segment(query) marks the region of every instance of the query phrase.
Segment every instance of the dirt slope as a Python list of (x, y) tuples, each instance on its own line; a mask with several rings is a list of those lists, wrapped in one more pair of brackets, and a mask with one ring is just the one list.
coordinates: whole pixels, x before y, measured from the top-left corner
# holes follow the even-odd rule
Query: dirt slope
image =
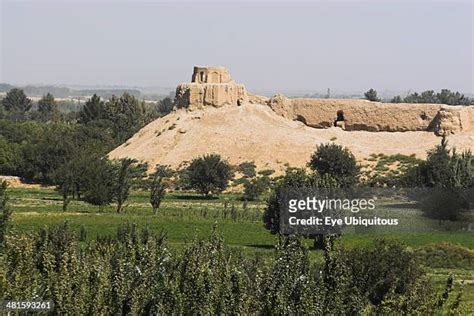
[[(333, 141), (350, 148), (357, 158), (361, 159), (373, 153), (398, 154), (415, 154), (419, 157), (425, 157), (426, 151), (441, 140), (430, 132), (386, 132), (344, 131), (338, 128), (320, 129), (311, 128), (302, 123), (279, 116), (266, 105), (246, 104), (242, 106), (227, 106), (219, 108), (208, 107), (204, 110), (189, 111), (180, 109), (152, 122), (136, 133), (133, 137), (110, 153), (110, 159), (128, 157), (148, 162), (151, 167), (157, 164), (165, 164), (177, 167), (184, 161), (188, 161), (197, 156), (209, 153), (217, 153), (235, 164), (245, 161), (254, 161), (259, 169), (269, 168), (280, 172), (285, 169), (285, 163), (294, 166), (304, 166), (317, 144)], [(460, 149), (474, 148), (474, 134), (463, 134), (449, 136), (449, 143)]]

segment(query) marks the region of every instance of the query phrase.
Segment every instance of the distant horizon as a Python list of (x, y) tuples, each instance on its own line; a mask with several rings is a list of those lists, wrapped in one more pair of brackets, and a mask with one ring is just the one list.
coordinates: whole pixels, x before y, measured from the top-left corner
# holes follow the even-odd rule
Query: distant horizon
[(360, 93), (372, 88), (380, 92), (387, 91), (399, 92), (449, 89), (469, 95), (474, 94), (473, 30), (473, 5), (471, 1), (347, 1), (343, 2), (311, 1), (292, 3), (279, 1), (271, 2), (204, 2), (120, 1), (21, 1), (1, 0), (0, 82), (19, 86), (32, 85), (107, 87), (174, 88), (178, 83), (190, 81), (193, 66), (203, 64), (227, 67), (235, 81), (246, 85), (248, 91), (299, 93), (321, 93), (328, 88), (335, 92)]
[[(175, 92), (176, 87), (152, 86), (120, 85), (95, 85), (61, 84), (34, 83), (22, 84), (17, 84), (6, 82), (0, 82), (0, 84), (7, 84), (12, 86), (21, 88), (30, 87), (45, 87), (68, 88), (74, 90), (105, 90), (109, 89), (126, 90), (138, 90), (143, 94), (160, 94), (165, 95)], [(280, 93), (289, 96), (300, 96), (314, 94), (326, 94), (328, 89), (316, 90), (270, 90), (252, 89), (246, 86), (246, 89), (251, 93), (268, 96), (272, 96)], [(390, 97), (398, 95), (407, 95), (415, 92), (420, 93), (426, 90), (404, 90), (378, 89), (374, 88), (380, 96)], [(331, 89), (330, 91), (333, 96), (335, 94), (348, 96), (353, 95), (359, 95), (362, 97), (365, 92), (372, 87), (371, 87), (363, 91), (353, 90), (341, 90)], [(461, 93), (468, 97), (474, 97), (474, 93), (449, 89), (452, 91)], [(441, 89), (438, 90), (428, 89), (427, 90), (432, 90), (436, 93), (441, 91)]]

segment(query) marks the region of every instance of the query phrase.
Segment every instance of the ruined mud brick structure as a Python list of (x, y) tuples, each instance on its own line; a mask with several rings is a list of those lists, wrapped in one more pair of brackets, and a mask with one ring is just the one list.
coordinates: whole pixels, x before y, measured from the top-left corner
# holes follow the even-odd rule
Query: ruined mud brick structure
[(268, 105), (274, 112), (289, 119), (300, 121), (306, 125), (315, 128), (327, 128), (335, 126), (348, 131), (396, 132), (413, 131), (431, 131), (438, 135), (451, 134), (474, 131), (474, 106), (453, 106), (438, 104), (411, 104), (401, 103), (397, 104), (374, 102), (364, 100), (340, 99), (287, 98), (281, 94), (270, 98), (248, 94), (244, 85), (235, 83), (225, 67), (194, 67), (191, 83), (182, 83), (176, 88), (175, 106), (178, 108), (201, 109), (206, 106), (219, 107), (228, 105), (233, 106), (256, 103)]
[(179, 85), (176, 90), (175, 105), (177, 108), (200, 109), (205, 106), (220, 107), (226, 105), (240, 105), (248, 102), (248, 96), (244, 85), (235, 83), (231, 78), (229, 73), (225, 67), (194, 67), (191, 83), (183, 83)]

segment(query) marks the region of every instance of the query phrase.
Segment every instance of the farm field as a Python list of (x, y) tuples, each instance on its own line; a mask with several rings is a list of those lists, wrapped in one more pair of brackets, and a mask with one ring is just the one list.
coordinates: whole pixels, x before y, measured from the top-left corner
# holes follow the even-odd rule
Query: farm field
[[(81, 229), (86, 232), (85, 239), (94, 239), (98, 236), (115, 235), (118, 227), (127, 222), (136, 224), (140, 227), (148, 227), (149, 231), (166, 233), (168, 241), (175, 251), (180, 251), (184, 245), (195, 237), (204, 238), (210, 234), (213, 226), (217, 224), (217, 229), (224, 239), (226, 244), (248, 254), (259, 254), (271, 257), (276, 238), (263, 227), (262, 218), (266, 202), (243, 202), (238, 194), (223, 194), (217, 199), (204, 199), (193, 193), (171, 193), (167, 195), (160, 208), (157, 215), (153, 215), (146, 192), (134, 191), (123, 213), (117, 215), (114, 204), (101, 209), (79, 201), (73, 201), (69, 206), (67, 212), (63, 212), (61, 197), (51, 187), (38, 187), (36, 188), (10, 188), (9, 193), (9, 202), (13, 211), (12, 220), (12, 231), (26, 233), (36, 231), (44, 227), (68, 221), (71, 227), (80, 234)], [(416, 251), (430, 245), (446, 242), (473, 250), (474, 246), (473, 232), (450, 232), (447, 227), (434, 225), (432, 231), (407, 233), (347, 233), (339, 241), (348, 247), (367, 245), (377, 238), (397, 239)], [(446, 262), (437, 262), (436, 267), (427, 266), (428, 273), (436, 285), (442, 287), (450, 272), (455, 277), (455, 290), (459, 289), (460, 283), (464, 282), (464, 300), (474, 309), (474, 264), (471, 257), (467, 266), (454, 266)], [(419, 210), (404, 208), (398, 211), (408, 214), (414, 224), (422, 218)], [(313, 260), (321, 259), (321, 251), (311, 250), (310, 255)], [(312, 246), (312, 240), (306, 240), (308, 247)]]
[[(80, 201), (72, 201), (66, 212), (62, 211), (61, 197), (51, 187), (40, 188), (13, 188), (9, 190), (9, 202), (13, 210), (12, 225), (15, 230), (23, 232), (34, 231), (49, 225), (68, 221), (71, 227), (79, 229), (82, 225), (86, 229), (88, 239), (115, 233), (117, 227), (126, 222), (134, 223), (142, 227), (146, 226), (152, 231), (166, 233), (169, 241), (178, 246), (191, 238), (208, 236), (213, 226), (217, 225), (227, 244), (247, 250), (271, 250), (275, 238), (263, 227), (262, 218), (266, 202), (243, 202), (238, 194), (222, 194), (219, 198), (205, 199), (194, 193), (171, 193), (166, 196), (157, 214), (154, 215), (148, 201), (148, 193), (140, 191), (133, 192), (123, 213), (117, 215), (114, 204), (102, 209)], [(437, 221), (432, 221), (433, 228), (410, 233), (376, 233), (348, 234), (342, 237), (341, 242), (348, 246), (352, 246), (369, 244), (374, 238), (394, 238), (411, 247), (417, 247), (438, 242), (449, 242), (474, 249), (473, 233), (468, 231), (450, 231), (447, 225), (438, 226)], [(418, 210), (402, 207), (396, 211), (404, 214), (413, 226), (422, 221), (425, 226), (428, 220), (424, 219)], [(398, 219), (403, 217), (397, 214)]]

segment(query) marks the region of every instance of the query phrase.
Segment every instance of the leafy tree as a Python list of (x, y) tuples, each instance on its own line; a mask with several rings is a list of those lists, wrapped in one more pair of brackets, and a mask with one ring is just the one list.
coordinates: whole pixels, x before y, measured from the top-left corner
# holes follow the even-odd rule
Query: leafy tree
[(108, 160), (103, 158), (104, 159), (94, 159), (90, 161), (83, 173), (85, 180), (83, 190), (83, 200), (93, 205), (99, 206), (100, 209), (109, 204), (114, 200), (114, 189), (117, 184), (115, 174), (116, 169), (114, 167)]
[(447, 137), (443, 137), (440, 144), (428, 152), (426, 162), (415, 167), (408, 173), (407, 182), (408, 185), (418, 185), (430, 187), (449, 188), (468, 188), (473, 186), (474, 174), (474, 159), (470, 151), (465, 151), (460, 154), (457, 153), (455, 149), (451, 151), (448, 147)]
[(24, 115), (24, 113), (30, 110), (32, 106), (32, 101), (27, 97), (22, 89), (13, 88), (6, 94), (5, 98), (2, 99), (1, 103), (5, 110), (14, 114)]
[(420, 96), (421, 103), (437, 103), (438, 99), (433, 90), (428, 90), (423, 92), (422, 92)]
[(95, 93), (91, 98), (87, 100), (85, 104), (79, 113), (79, 121), (84, 124), (94, 121), (102, 120), (107, 118), (106, 113), (105, 102), (100, 99)]
[(380, 101), (380, 100), (377, 96), (377, 91), (371, 88), (372, 89), (370, 89), (364, 93), (365, 98), (370, 101)]
[(448, 147), (446, 138), (444, 136), (441, 143), (432, 150), (428, 151), (426, 162), (414, 167), (407, 172), (406, 179), (406, 184), (410, 186), (430, 188), (420, 196), (422, 209), (426, 216), (434, 219), (443, 220), (449, 220), (453, 221), (458, 219), (464, 209), (468, 209), (474, 185), (474, 160), (470, 150), (459, 154), (454, 150), (451, 151)]
[(131, 137), (133, 134), (145, 124), (146, 110), (144, 102), (140, 102), (132, 95), (125, 93), (120, 98), (113, 96), (106, 104), (106, 118), (111, 122), (113, 131), (116, 139), (120, 143)]
[(77, 144), (75, 140), (75, 127), (64, 124), (49, 125), (37, 136), (38, 138), (32, 141), (29, 145), (24, 147), (22, 163), (19, 171), (22, 176), (28, 179), (40, 182), (46, 184), (54, 184), (53, 175), (55, 170), (61, 165), (72, 158), (75, 154), (77, 150)]
[(120, 159), (118, 163), (115, 167), (117, 168), (116, 182), (113, 190), (113, 194), (115, 199), (117, 203), (117, 207), (116, 212), (119, 213), (123, 210), (124, 204), (129, 197), (130, 189), (134, 186), (136, 186), (138, 181), (142, 179), (146, 170), (146, 165), (141, 164), (137, 164), (137, 160), (128, 158)]
[(67, 211), (67, 208), (73, 197), (76, 187), (76, 176), (75, 171), (73, 167), (73, 161), (67, 162), (58, 167), (55, 171), (54, 176), (54, 181), (57, 185), (56, 190), (61, 194), (63, 201), (62, 211)]
[(4, 136), (0, 136), (0, 174), (5, 175), (16, 175), (18, 166), (21, 162), (22, 157), (21, 156), (21, 145), (8, 141)]
[(173, 110), (173, 105), (174, 107), (173, 101), (169, 96), (158, 101), (157, 110), (159, 116), (163, 116), (169, 113)]
[(170, 185), (166, 178), (172, 177), (173, 172), (168, 166), (156, 165), (155, 170), (152, 174), (150, 174), (148, 178), (145, 182), (145, 188), (150, 191), (150, 203), (153, 209), (153, 213), (156, 215), (159, 207), (160, 207), (161, 202), (165, 196), (166, 192)]
[(280, 199), (283, 193), (286, 189), (311, 188), (333, 188), (338, 187), (337, 181), (328, 174), (322, 176), (316, 173), (308, 173), (304, 168), (289, 168), (285, 171), (285, 175), (276, 183), (275, 187), (271, 193), (267, 203), (263, 218), (264, 225), (266, 229), (270, 230), (271, 233), (276, 234), (280, 232), (280, 213), (283, 208), (280, 205)]
[(453, 92), (447, 89), (442, 89), (441, 92), (437, 93), (436, 97), (437, 97), (439, 103), (443, 104), (454, 105), (468, 105), (472, 103), (472, 102), (473, 101), (466, 97), (462, 94), (458, 92)]
[(243, 162), (238, 165), (238, 171), (242, 173), (244, 178), (252, 178), (256, 176), (256, 166), (254, 162)]
[(60, 113), (59, 114), (59, 109), (56, 101), (55, 100), (53, 95), (49, 93), (48, 93), (42, 97), (38, 102), (38, 111), (40, 120), (45, 121), (43, 122), (54, 121), (58, 121)]
[(92, 161), (92, 167), (94, 161), (101, 159), (99, 154), (90, 146), (87, 146), (83, 148), (78, 148), (73, 157), (66, 161), (55, 169), (52, 176), (54, 184), (56, 185), (56, 190), (61, 194), (63, 201), (63, 211), (66, 211), (69, 204), (74, 198), (81, 199), (82, 191), (86, 185), (87, 181), (84, 171), (89, 169)]
[(0, 184), (0, 210), (1, 214), (0, 221), (0, 247), (2, 247), (4, 243), (5, 237), (8, 227), (10, 219), (12, 212), (10, 208), (9, 208), (7, 204), (8, 200), (7, 189), (8, 185), (6, 181), (2, 181)]
[(225, 190), (229, 182), (233, 176), (230, 165), (227, 161), (221, 159), (220, 155), (212, 154), (193, 159), (188, 167), (186, 172), (188, 176), (190, 186), (203, 195), (208, 196), (211, 194), (217, 194)]
[(244, 192), (243, 196), (244, 200), (250, 201), (254, 201), (259, 199), (262, 195), (269, 191), (271, 184), (271, 179), (267, 176), (260, 176), (249, 179), (246, 179), (243, 184), (244, 186)]
[(342, 187), (348, 187), (357, 183), (357, 179), (359, 170), (355, 156), (346, 148), (334, 143), (330, 143), (319, 145), (311, 157), (310, 161), (308, 164), (311, 169), (318, 172), (321, 176), (328, 175), (332, 177)]
[(418, 262), (414, 252), (394, 241), (382, 241), (369, 245), (348, 249), (337, 245), (325, 249), (321, 260), (310, 260), (309, 252), (301, 237), (279, 237), (274, 254), (263, 260), (260, 256), (236, 255), (214, 231), (207, 239), (196, 239), (185, 245), (183, 252), (168, 251), (169, 246), (163, 234), (158, 235), (132, 224), (123, 225), (117, 229), (117, 237), (99, 238), (80, 244), (76, 233), (66, 224), (45, 228), (36, 233), (8, 235), (5, 241), (4, 280), (0, 286), (5, 299), (12, 300), (16, 297), (30, 297), (36, 293), (42, 293), (55, 302), (55, 314), (106, 314), (121, 315), (125, 314), (170, 315), (186, 313), (200, 315), (226, 315), (230, 314), (249, 315), (393, 315), (397, 314), (422, 315), (460, 314), (459, 309), (446, 301), (459, 301), (450, 297), (453, 281), (450, 277), (441, 293), (437, 293)]
[(394, 103), (434, 103), (438, 104), (459, 105), (467, 105), (472, 104), (473, 100), (470, 99), (462, 94), (458, 92), (453, 92), (447, 89), (443, 89), (438, 93), (436, 93), (432, 90), (427, 90), (420, 93), (416, 92), (409, 94), (403, 98), (399, 96), (394, 97), (391, 102)]
[(450, 151), (447, 146), (447, 141), (446, 137), (443, 137), (440, 145), (437, 145), (434, 150), (428, 152), (427, 159), (426, 167), (427, 183), (428, 186), (445, 186), (449, 185), (451, 178), (450, 162), (451, 158), (450, 155)]
[(402, 100), (401, 96), (396, 96), (391, 99), (390, 103), (401, 103), (403, 102), (403, 98)]
[(94, 95), (86, 103), (79, 113), (79, 122), (94, 125), (106, 130), (111, 131), (117, 143), (122, 143), (131, 136), (147, 122), (147, 113), (145, 103), (140, 101), (132, 95), (125, 93), (120, 97), (113, 96), (106, 102), (102, 101), (99, 96)]

